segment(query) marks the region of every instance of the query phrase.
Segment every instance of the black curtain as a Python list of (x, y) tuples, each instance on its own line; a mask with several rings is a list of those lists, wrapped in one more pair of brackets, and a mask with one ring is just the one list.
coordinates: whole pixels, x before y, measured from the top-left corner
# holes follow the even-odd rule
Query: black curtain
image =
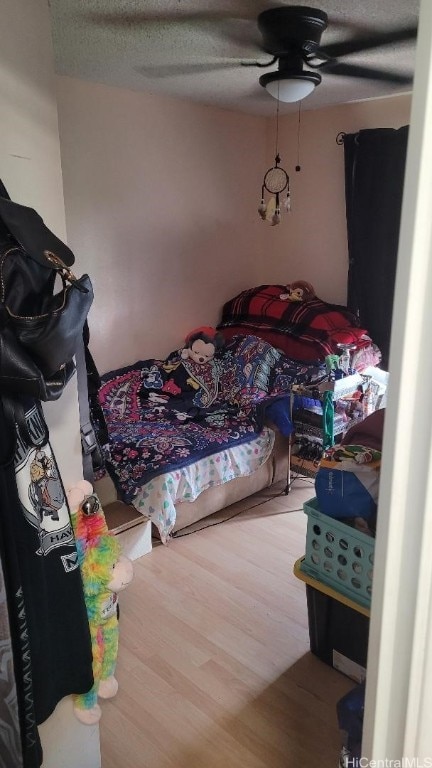
[(349, 261), (348, 280), (348, 307), (358, 315), (361, 326), (367, 329), (372, 339), (382, 351), (382, 367), (388, 370), (388, 361), (401, 210), (408, 134), (408, 125), (398, 129), (379, 129), (363, 130), (356, 134), (347, 134), (344, 139), (346, 207)]

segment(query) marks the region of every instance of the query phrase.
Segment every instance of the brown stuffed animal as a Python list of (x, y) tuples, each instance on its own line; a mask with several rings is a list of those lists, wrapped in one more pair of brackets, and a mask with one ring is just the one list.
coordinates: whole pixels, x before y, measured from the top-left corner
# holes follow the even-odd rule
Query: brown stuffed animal
[(286, 286), (287, 292), (280, 295), (279, 299), (286, 301), (294, 301), (296, 302), (307, 301), (315, 297), (315, 291), (311, 284), (305, 281), (296, 281)]

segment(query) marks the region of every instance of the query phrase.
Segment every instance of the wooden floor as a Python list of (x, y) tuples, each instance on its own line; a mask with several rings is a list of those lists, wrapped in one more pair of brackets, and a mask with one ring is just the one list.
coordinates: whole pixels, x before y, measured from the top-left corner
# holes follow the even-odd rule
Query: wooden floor
[(231, 507), (230, 512), (245, 510), (233, 519), (174, 540), (168, 546), (156, 545), (151, 553), (136, 561), (134, 581), (120, 597), (120, 645), (117, 675), (120, 687), (116, 699), (101, 702), (103, 711), (101, 723), (102, 768), (298, 768), (337, 768), (340, 745), (335, 706), (338, 699), (356, 684), (310, 654), (305, 585), (292, 575), (293, 564), (304, 552), (306, 519), (301, 509), (303, 501), (314, 496), (311, 485), (297, 479), (289, 496), (280, 495), (281, 485)]

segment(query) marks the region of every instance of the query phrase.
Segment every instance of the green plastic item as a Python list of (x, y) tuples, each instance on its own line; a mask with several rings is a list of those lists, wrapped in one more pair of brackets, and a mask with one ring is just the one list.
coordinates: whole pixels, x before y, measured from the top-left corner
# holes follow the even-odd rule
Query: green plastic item
[(375, 539), (340, 521), (323, 514), (319, 510), (317, 499), (313, 498), (303, 505), (304, 512), (308, 517), (306, 545), (306, 552), (301, 564), (301, 570), (313, 578), (326, 584), (352, 600), (365, 607), (370, 607), (372, 591), (373, 570)]

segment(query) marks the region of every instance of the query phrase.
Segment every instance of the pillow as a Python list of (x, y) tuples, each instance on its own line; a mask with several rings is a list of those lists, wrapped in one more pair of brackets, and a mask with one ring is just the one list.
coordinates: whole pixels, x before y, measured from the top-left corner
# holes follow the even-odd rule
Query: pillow
[(235, 336), (241, 335), (254, 334), (285, 354), (289, 358), (302, 362), (315, 362), (324, 358), (323, 350), (321, 346), (312, 342), (289, 336), (285, 333), (254, 327), (238, 325), (219, 329), (227, 342)]

